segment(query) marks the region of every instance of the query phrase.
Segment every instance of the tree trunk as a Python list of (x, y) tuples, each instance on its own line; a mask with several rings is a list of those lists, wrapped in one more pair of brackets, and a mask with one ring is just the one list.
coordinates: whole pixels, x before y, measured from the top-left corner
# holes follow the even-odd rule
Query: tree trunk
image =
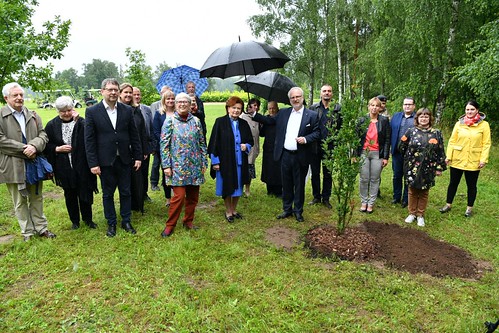
[(436, 107), (436, 122), (439, 123), (445, 107), (446, 103), (446, 99), (447, 95), (445, 91), (446, 86), (449, 79), (449, 71), (452, 70), (452, 66), (454, 55), (453, 49), (455, 40), (456, 28), (458, 23), (458, 19), (459, 9), (460, 0), (452, 0), (452, 10), (451, 21), (449, 26), (447, 46), (447, 61), (445, 61), (442, 76), (442, 81), (438, 93)]

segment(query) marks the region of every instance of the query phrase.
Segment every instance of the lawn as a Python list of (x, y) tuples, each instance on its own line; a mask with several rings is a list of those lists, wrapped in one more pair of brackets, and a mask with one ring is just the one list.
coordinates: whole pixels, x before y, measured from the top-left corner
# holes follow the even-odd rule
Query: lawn
[[(275, 216), (281, 211), (280, 199), (267, 197), (264, 184), (259, 180), (261, 158), (257, 160), (257, 179), (253, 181), (251, 197), (240, 199), (240, 211), (245, 217), (232, 224), (225, 223), (223, 201), (214, 195), (214, 181), (207, 175), (207, 182), (202, 187), (195, 221), (202, 229), (187, 232), (178, 226), (171, 238), (160, 238), (167, 214), (161, 192), (148, 192), (154, 202), (145, 204), (145, 215), (134, 212), (132, 222), (137, 231), (136, 235), (127, 234), (120, 228), (115, 238), (105, 238), (106, 224), (103, 214), (101, 193), (95, 196), (94, 220), (99, 226), (96, 231), (83, 226), (78, 230), (71, 230), (62, 190), (49, 181), (44, 184), (45, 210), (50, 230), (58, 234), (54, 240), (35, 238), (27, 243), (23, 243), (6, 186), (0, 186), (0, 236), (15, 236), (0, 245), (0, 332), (455, 332), (485, 332), (484, 321), (497, 321), (499, 314), (498, 194), (497, 189), (499, 151), (494, 146), (489, 164), (480, 175), (475, 215), (469, 219), (462, 217), (466, 206), (464, 180), (459, 189), (453, 209), (448, 215), (441, 215), (437, 209), (444, 204), (448, 173), (437, 179), (437, 186), (431, 190), (425, 231), (434, 238), (444, 240), (468, 251), (477, 259), (488, 261), (493, 268), (479, 280), (471, 280), (415, 275), (368, 263), (338, 262), (311, 258), (302, 243), (291, 249), (282, 249), (266, 240), (266, 230), (274, 226), (286, 226), (302, 234), (315, 225), (334, 222), (334, 212), (322, 206), (305, 206), (305, 223), (299, 224), (294, 219), (276, 220)], [(403, 225), (407, 210), (391, 204), (391, 167), (383, 170), (381, 190), (383, 195), (369, 219)], [(225, 113), (223, 104), (206, 104), (208, 129), (216, 118)], [(38, 111), (45, 123), (57, 114), (54, 109)], [(355, 211), (353, 224), (362, 223), (367, 216)], [(307, 185), (306, 202), (312, 200), (310, 184)], [(410, 250), (424, 252), (424, 248)]]

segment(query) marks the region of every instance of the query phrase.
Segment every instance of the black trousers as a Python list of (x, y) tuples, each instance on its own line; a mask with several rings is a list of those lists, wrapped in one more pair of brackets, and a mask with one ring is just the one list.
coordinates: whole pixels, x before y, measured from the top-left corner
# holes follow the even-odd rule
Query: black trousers
[(310, 167), (311, 169), (311, 177), (312, 191), (314, 199), (325, 201), (329, 201), (332, 191), (332, 176), (329, 170), (323, 164), (322, 167), (323, 178), (322, 187), (322, 193), (321, 190), (321, 167), (323, 155), (322, 150), (319, 153), (311, 155)]
[(472, 208), (476, 199), (477, 193), (477, 181), (479, 176), (480, 170), (474, 171), (468, 171), (450, 167), (450, 181), (447, 192), (447, 203), (452, 204), (454, 198), (458, 188), (461, 179), (464, 172), (467, 187), (467, 205)]
[(68, 214), (72, 223), (79, 224), (80, 220), (80, 214), (83, 221), (88, 222), (86, 223), (92, 222), (92, 204), (87, 202), (80, 197), (80, 190), (76, 188), (64, 188), (65, 203), (67, 208)]
[(122, 218), (122, 223), (131, 223), (131, 163), (127, 164), (123, 164), (120, 158), (116, 158), (112, 166), (105, 167), (101, 167), (100, 181), (101, 180), (104, 213), (109, 225), (114, 227), (117, 223), (117, 219), (114, 201), (114, 194), (118, 186), (120, 205), (120, 214)]
[(283, 211), (290, 213), (292, 212), (302, 214), (305, 196), (305, 180), (308, 169), (308, 165), (302, 166), (299, 161), (298, 156), (295, 152), (294, 154), (284, 150), (282, 154), (281, 161), (282, 187), (282, 191)]

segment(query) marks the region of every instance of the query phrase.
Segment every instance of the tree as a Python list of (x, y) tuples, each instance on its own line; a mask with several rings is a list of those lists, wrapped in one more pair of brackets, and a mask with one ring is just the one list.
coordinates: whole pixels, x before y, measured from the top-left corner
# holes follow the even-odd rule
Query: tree
[(99, 59), (93, 59), (92, 63), (88, 64), (83, 64), (83, 81), (82, 83), (85, 88), (101, 88), (102, 81), (106, 78), (115, 78), (119, 80), (120, 76), (118, 68), (115, 63), (107, 61), (103, 61)]
[(139, 88), (141, 91), (142, 99), (144, 104), (150, 104), (158, 99), (159, 95), (152, 80), (153, 75), (151, 66), (146, 65), (145, 56), (140, 50), (131, 50), (131, 48), (127, 48), (125, 52), (129, 60), (129, 67), (125, 71), (125, 80), (134, 86)]
[[(322, 145), (325, 153), (323, 163), (331, 173), (333, 181), (332, 186), (333, 193), (337, 199), (335, 203), (337, 218), (337, 230), (338, 234), (343, 234), (351, 219), (355, 206), (355, 201), (353, 198), (357, 181), (357, 176), (364, 157), (357, 157), (356, 152), (360, 142), (358, 119), (361, 111), (360, 102), (355, 100), (346, 100), (342, 107), (341, 113), (342, 121), (342, 126), (340, 130), (336, 132), (334, 128), (328, 128), (330, 134), (324, 141)], [(329, 144), (334, 142), (334, 149), (329, 149)]]
[(63, 51), (69, 43), (69, 35), (70, 21), (62, 21), (58, 15), (51, 21), (43, 23), (44, 30), (38, 34), (32, 24), (31, 19), (38, 2), (34, 0), (11, 0), (0, 2), (0, 56), (0, 86), (15, 80), (21, 84), (30, 87), (34, 90), (41, 90), (51, 78), (53, 66), (49, 63), (45, 66), (35, 65), (29, 62), (35, 60), (48, 61), (52, 59), (60, 59)]

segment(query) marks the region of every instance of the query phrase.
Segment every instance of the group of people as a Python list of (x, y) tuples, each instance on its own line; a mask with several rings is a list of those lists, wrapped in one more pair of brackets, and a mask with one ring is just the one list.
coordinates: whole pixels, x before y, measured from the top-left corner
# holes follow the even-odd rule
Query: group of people
[(358, 155), (364, 157), (360, 173), (360, 180), (361, 212), (372, 213), (375, 201), (378, 197), (381, 171), (388, 163), (391, 150), (393, 175), (393, 204), (400, 204), (404, 207), (408, 207), (409, 214), (404, 222), (411, 223), (417, 220), (417, 225), (421, 227), (425, 226), (424, 216), (428, 201), (429, 189), (435, 185), (435, 177), (441, 175), (449, 166), (451, 175), (447, 193), (447, 204), (439, 210), (442, 214), (451, 210), (451, 206), (463, 173), (466, 179), (468, 198), (467, 206), (464, 216), (471, 217), (477, 192), (477, 181), (480, 170), (487, 164), (491, 143), (490, 127), (483, 113), (479, 112), (479, 107), (476, 101), (467, 102), (464, 114), (455, 125), (448, 143), (446, 151), (442, 133), (433, 127), (434, 119), (430, 111), (426, 108), (416, 109), (414, 98), (406, 97), (403, 101), (403, 111), (395, 113), (391, 118), (381, 115), (383, 104), (379, 97), (374, 97), (369, 102), (368, 107), (369, 111), (368, 116), (361, 118), (360, 124), (366, 123), (361, 138), (361, 145), (358, 150)]
[[(132, 210), (143, 211), (144, 201), (151, 200), (147, 194), (148, 185), (149, 157), (153, 156), (151, 175), (151, 190), (159, 190), (159, 170), (169, 214), (161, 237), (170, 237), (184, 208), (183, 226), (190, 231), (199, 228), (194, 223), (194, 216), (199, 197), (199, 188), (205, 181), (204, 174), (209, 166), (210, 175), (216, 180), (216, 195), (222, 197), (225, 207), (224, 218), (229, 224), (244, 216), (236, 207), (242, 194), (249, 196), (251, 180), (256, 178), (255, 161), (259, 153), (259, 137), (264, 137), (261, 180), (266, 183), (268, 194), (282, 198), (282, 211), (276, 219), (292, 217), (303, 223), (306, 177), (311, 169), (313, 199), (310, 204), (322, 204), (330, 209), (332, 174), (322, 163), (326, 138), (341, 130), (343, 120), (340, 105), (332, 102), (332, 85), (321, 86), (321, 100), (309, 108), (305, 108), (303, 89), (292, 87), (288, 93), (290, 107), (279, 110), (276, 102), (268, 101), (268, 115), (259, 114), (260, 100), (251, 99), (245, 111), (243, 100), (233, 95), (225, 103), (226, 115), (216, 118), (208, 141), (203, 103), (195, 94), (195, 85), (189, 81), (185, 93), (174, 94), (167, 86), (161, 90), (161, 99), (149, 107), (141, 103), (140, 88), (110, 78), (103, 81), (101, 87), (102, 101), (86, 110), (84, 119), (75, 111), (71, 97), (61, 96), (54, 103), (59, 114), (43, 128), (40, 116), (24, 107), (24, 89), (15, 82), (4, 85), (2, 92), (7, 105), (0, 110), (0, 183), (6, 183), (14, 204), (15, 212), (25, 241), (36, 234), (50, 239), (56, 236), (47, 229), (47, 220), (43, 213), (42, 182), (31, 184), (26, 182), (26, 163), (43, 153), (54, 167), (55, 183), (63, 188), (67, 210), (74, 230), (80, 228), (80, 217), (89, 228), (96, 228), (92, 213), (93, 195), (98, 192), (97, 179), (99, 175), (108, 237), (116, 236), (118, 220), (114, 202), (114, 193), (118, 188), (120, 205), (121, 227), (127, 232), (136, 234), (131, 222)], [(360, 144), (356, 154), (361, 158), (360, 183), (361, 212), (372, 213), (378, 196), (382, 169), (387, 165), (391, 154), (393, 173), (393, 203), (408, 207), (409, 214), (405, 221), (423, 226), (429, 190), (435, 183), (435, 178), (450, 166), (451, 174), (447, 195), (447, 204), (439, 210), (443, 213), (450, 211), (463, 172), (468, 186), (468, 203), (465, 216), (471, 216), (477, 192), (476, 186), (479, 172), (487, 163), (491, 142), (489, 126), (475, 101), (467, 102), (465, 113), (455, 125), (445, 153), (443, 137), (440, 131), (434, 128), (431, 112), (425, 108), (417, 109), (412, 97), (404, 98), (403, 111), (390, 117), (380, 114), (385, 111), (381, 98), (375, 97), (368, 102), (368, 114), (358, 120)], [(327, 149), (335, 149), (335, 140), (328, 140)], [(321, 191), (321, 168), (323, 174)]]

